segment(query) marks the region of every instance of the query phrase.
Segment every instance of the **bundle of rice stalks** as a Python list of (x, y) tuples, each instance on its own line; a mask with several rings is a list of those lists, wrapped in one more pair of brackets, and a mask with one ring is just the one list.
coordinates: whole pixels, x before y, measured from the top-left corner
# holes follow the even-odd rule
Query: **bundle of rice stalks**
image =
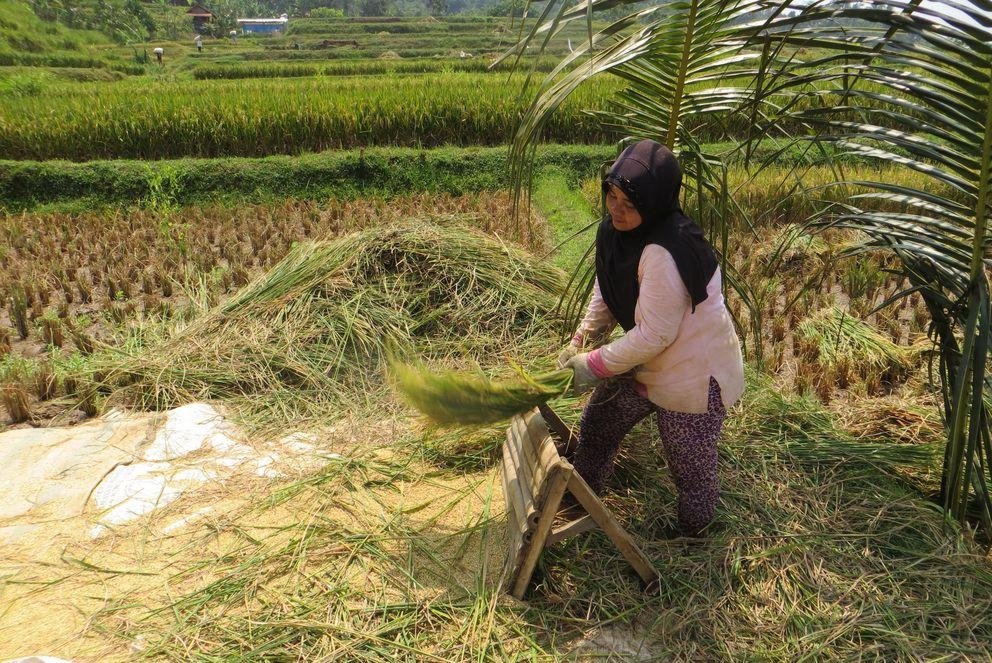
[(442, 227), (420, 222), (368, 229), (327, 242), (299, 244), (286, 258), (230, 298), (157, 343), (129, 350), (126, 345), (114, 351), (101, 367), (119, 399), (136, 406), (165, 407), (200, 398), (235, 399), (278, 413), (283, 420), (314, 414), (325, 418), (331, 406), (361, 407), (357, 395), (368, 397), (381, 391), (385, 356), (423, 356), (433, 360), (469, 356), (489, 363), (504, 354), (526, 355), (528, 343), (540, 345), (536, 353), (549, 353), (555, 320), (550, 315), (563, 282), (561, 272), (513, 247), (461, 226)]
[(37, 367), (33, 361), (18, 355), (8, 354), (0, 363), (0, 402), (8, 412), (11, 423), (19, 423), (30, 419), (31, 415), (28, 399), (28, 395), (34, 386)]
[(441, 425), (460, 424), (485, 424), (507, 419), (565, 393), (571, 383), (573, 373), (568, 369), (533, 376), (518, 370), (519, 377), (515, 380), (493, 381), (482, 375), (473, 375), (448, 371), (436, 372), (425, 368), (393, 363), (391, 367), (396, 386), (407, 402), (436, 423)]
[(877, 329), (850, 314), (835, 307), (826, 307), (800, 323), (795, 331), (803, 358), (815, 365), (817, 379), (823, 384), (835, 384), (841, 388), (862, 382), (870, 393), (875, 393), (883, 382), (893, 382), (904, 376), (910, 364), (912, 350), (898, 346)]

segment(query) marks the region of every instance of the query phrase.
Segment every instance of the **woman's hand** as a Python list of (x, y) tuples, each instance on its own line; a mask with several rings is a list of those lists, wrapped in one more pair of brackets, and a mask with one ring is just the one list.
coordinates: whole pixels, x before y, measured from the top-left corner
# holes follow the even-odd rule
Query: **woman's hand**
[(588, 360), (590, 353), (578, 353), (566, 361), (565, 366), (573, 370), (572, 391), (577, 394), (581, 394), (594, 388), (602, 379), (594, 373), (589, 364)]
[(571, 343), (563, 349), (559, 354), (557, 360), (557, 368), (561, 369), (565, 367), (570, 359), (579, 353), (579, 348), (573, 343)]

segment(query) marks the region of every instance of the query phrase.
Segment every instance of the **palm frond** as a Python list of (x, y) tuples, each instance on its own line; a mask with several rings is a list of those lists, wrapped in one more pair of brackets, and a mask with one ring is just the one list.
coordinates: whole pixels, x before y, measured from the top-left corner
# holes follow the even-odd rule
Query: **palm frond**
[[(752, 119), (744, 123), (762, 133), (775, 131), (774, 118), (782, 112), (777, 103), (786, 97), (761, 94), (760, 85), (775, 85), (781, 51), (770, 45), (757, 53), (744, 49), (767, 19), (752, 20), (760, 5), (752, 0), (681, 0), (642, 8), (589, 33), (589, 40), (563, 59), (557, 68), (545, 77), (517, 129), (511, 149), (511, 174), (518, 211), (532, 174), (531, 165), (544, 124), (569, 95), (604, 73), (621, 78), (627, 84), (611, 109), (598, 115), (603, 127), (624, 142), (635, 137), (654, 139), (677, 151), (685, 176), (684, 191), (695, 198), (697, 208), (690, 211), (707, 230), (718, 249), (726, 247), (727, 231), (724, 219), (740, 211), (727, 184), (727, 170), (719, 155), (706, 154), (697, 135), (702, 132), (724, 134), (734, 129), (720, 126), (727, 116)], [(545, 11), (529, 35), (503, 57), (509, 57), (564, 29), (572, 21), (585, 21), (591, 27), (590, 17), (617, 6), (616, 2), (582, 2), (561, 8), (554, 16)], [(566, 325), (574, 325), (592, 288), (594, 274), (590, 259), (577, 267), (561, 305)], [(744, 281), (729, 281), (746, 289)], [(742, 293), (743, 302), (755, 299)], [(732, 267), (724, 264), (724, 272), (733, 272)]]
[[(820, 222), (862, 231), (867, 238), (856, 250), (878, 249), (897, 255), (913, 290), (921, 292), (932, 316), (930, 331), (941, 356), (936, 369), (943, 389), (948, 434), (942, 486), (945, 510), (962, 522), (973, 505), (987, 528), (992, 522), (992, 502), (989, 498), (990, 468), (989, 413), (983, 400), (990, 335), (989, 292), (984, 257), (989, 242), (988, 219), (992, 204), (992, 23), (987, 2), (953, 2), (954, 14), (930, 5), (885, 0), (866, 6), (859, 3), (837, 3), (804, 9), (779, 36), (794, 45), (814, 43), (832, 54), (805, 64), (824, 73), (819, 86), (810, 96), (820, 100), (799, 113), (803, 120), (824, 129), (824, 133), (847, 153), (896, 164), (923, 174), (941, 187), (914, 189), (882, 182), (868, 183), (876, 191), (861, 197), (897, 201), (905, 205), (906, 212), (868, 212), (850, 204), (844, 213)], [(844, 99), (840, 106), (823, 103), (830, 99)], [(837, 53), (852, 54), (866, 57), (837, 57)]]

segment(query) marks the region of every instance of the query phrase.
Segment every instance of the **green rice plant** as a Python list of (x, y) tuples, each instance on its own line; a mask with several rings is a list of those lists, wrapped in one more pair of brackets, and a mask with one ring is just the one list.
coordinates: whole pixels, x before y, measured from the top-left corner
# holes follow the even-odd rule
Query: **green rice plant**
[[(301, 63), (280, 61), (272, 62), (244, 62), (228, 64), (209, 63), (199, 64), (193, 71), (193, 77), (199, 80), (261, 78), (278, 78), (324, 76), (372, 76), (396, 74), (420, 74), (450, 72), (487, 72), (491, 66), (487, 58), (462, 59), (440, 58), (388, 60), (378, 59), (333, 60)], [(547, 71), (554, 65), (548, 58), (534, 64), (537, 69)]]
[[(524, 84), (524, 77), (482, 73), (432, 73), (429, 86), (418, 76), (390, 75), (373, 77), (196, 81), (123, 81), (109, 88), (103, 84), (52, 85), (33, 97), (12, 99), (0, 106), (0, 157), (21, 159), (163, 158), (173, 156), (256, 156), (377, 145), (433, 146), (445, 144), (502, 145), (522, 110), (521, 98), (505, 90)], [(547, 137), (560, 142), (601, 142), (607, 135), (586, 115), (586, 109), (605, 106), (616, 86), (607, 83), (585, 86), (549, 123)]]
[(47, 76), (35, 74), (16, 74), (0, 78), (0, 98), (16, 98), (40, 95), (45, 85)]
[(754, 445), (754, 450), (774, 455), (783, 454), (800, 463), (826, 464), (859, 463), (872, 467), (889, 476), (898, 477), (903, 469), (910, 468), (920, 471), (932, 471), (938, 462), (940, 447), (884, 438), (855, 437), (844, 432), (834, 420), (833, 415), (811, 394), (788, 395), (773, 386), (771, 377), (748, 371), (748, 387), (742, 404), (728, 421), (731, 430), (729, 434), (735, 445), (746, 447)]
[(54, 375), (68, 397), (77, 397), (80, 392), (80, 385), (85, 384), (87, 380), (87, 358), (80, 352), (69, 353), (62, 351), (57, 351), (52, 353), (51, 357)]
[(886, 280), (886, 274), (871, 256), (859, 256), (848, 260), (843, 275), (842, 280), (846, 293), (853, 300), (859, 300), (866, 299), (870, 306), (873, 302), (877, 291)]
[(78, 325), (72, 321), (66, 319), (65, 324), (66, 330), (73, 342), (77, 350), (84, 355), (89, 355), (93, 353), (95, 348), (95, 341), (84, 329), (82, 325)]
[(50, 359), (46, 359), (36, 363), (33, 377), (35, 393), (40, 400), (44, 401), (55, 397), (58, 390), (58, 380)]
[(88, 383), (81, 387), (78, 395), (77, 408), (90, 417), (97, 416), (102, 410), (104, 399), (100, 397), (98, 385), (92, 383)]
[(519, 369), (517, 379), (494, 381), (483, 375), (474, 375), (449, 371), (437, 371), (422, 367), (393, 362), (390, 371), (396, 387), (406, 401), (436, 424), (448, 425), (486, 424), (509, 419), (514, 415), (525, 412), (555, 397), (563, 395), (571, 385), (572, 370), (563, 370), (532, 376)]

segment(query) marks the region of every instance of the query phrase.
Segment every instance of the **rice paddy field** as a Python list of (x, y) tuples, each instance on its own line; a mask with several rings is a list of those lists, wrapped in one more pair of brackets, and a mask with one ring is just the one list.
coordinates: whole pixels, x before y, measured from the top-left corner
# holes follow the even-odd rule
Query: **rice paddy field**
[[(396, 361), (501, 378), (550, 372), (566, 333), (558, 298), (591, 237), (577, 233), (599, 214), (599, 168), (616, 152), (612, 137), (587, 110), (607, 110), (620, 82), (589, 85), (562, 107), (538, 156), (525, 213), (515, 216), (505, 153), (523, 101), (523, 74), (486, 68), (520, 28), (502, 17), (292, 19), (284, 36), (208, 40), (198, 54), (189, 38), (147, 43), (167, 50), (163, 65), (135, 62), (139, 50), (68, 31), (32, 54), (5, 44), (0, 60), (0, 432), (84, 422), (112, 411), (157, 411), (204, 399), (221, 408), (255, 440), (298, 430), (317, 439), (319, 467), (273, 479), (246, 475), (206, 488), (97, 539), (79, 538), (62, 522), (31, 548), (0, 545), (0, 659), (44, 652), (76, 661), (153, 660), (249, 661), (684, 660), (989, 660), (992, 654), (992, 566), (984, 542), (944, 518), (937, 502), (944, 435), (939, 396), (929, 378), (928, 311), (918, 294), (885, 303), (908, 286), (879, 255), (844, 255), (856, 236), (839, 229), (814, 231), (803, 225), (813, 211), (864, 191), (830, 186), (832, 167), (787, 149), (756, 176), (732, 161), (727, 183), (739, 206), (714, 237), (729, 273), (748, 286), (749, 303), (727, 292), (747, 356), (747, 391), (729, 417), (720, 442), (721, 506), (704, 539), (672, 537), (676, 497), (655, 427), (640, 424), (625, 441), (605, 502), (662, 574), (658, 591), (646, 593), (608, 538), (593, 532), (548, 548), (524, 602), (512, 600), (503, 586), (508, 524), (498, 462), (505, 424), (433, 427), (394, 394), (388, 366)], [(914, 178), (854, 160), (845, 164), (849, 179)], [(581, 413), (582, 398), (562, 397), (550, 403), (573, 426)], [(214, 514), (177, 530), (166, 525), (208, 504)], [(563, 34), (544, 56), (562, 55), (580, 34)], [(707, 221), (701, 202), (689, 193), (683, 207)], [(798, 168), (811, 188), (800, 196), (790, 185)]]

